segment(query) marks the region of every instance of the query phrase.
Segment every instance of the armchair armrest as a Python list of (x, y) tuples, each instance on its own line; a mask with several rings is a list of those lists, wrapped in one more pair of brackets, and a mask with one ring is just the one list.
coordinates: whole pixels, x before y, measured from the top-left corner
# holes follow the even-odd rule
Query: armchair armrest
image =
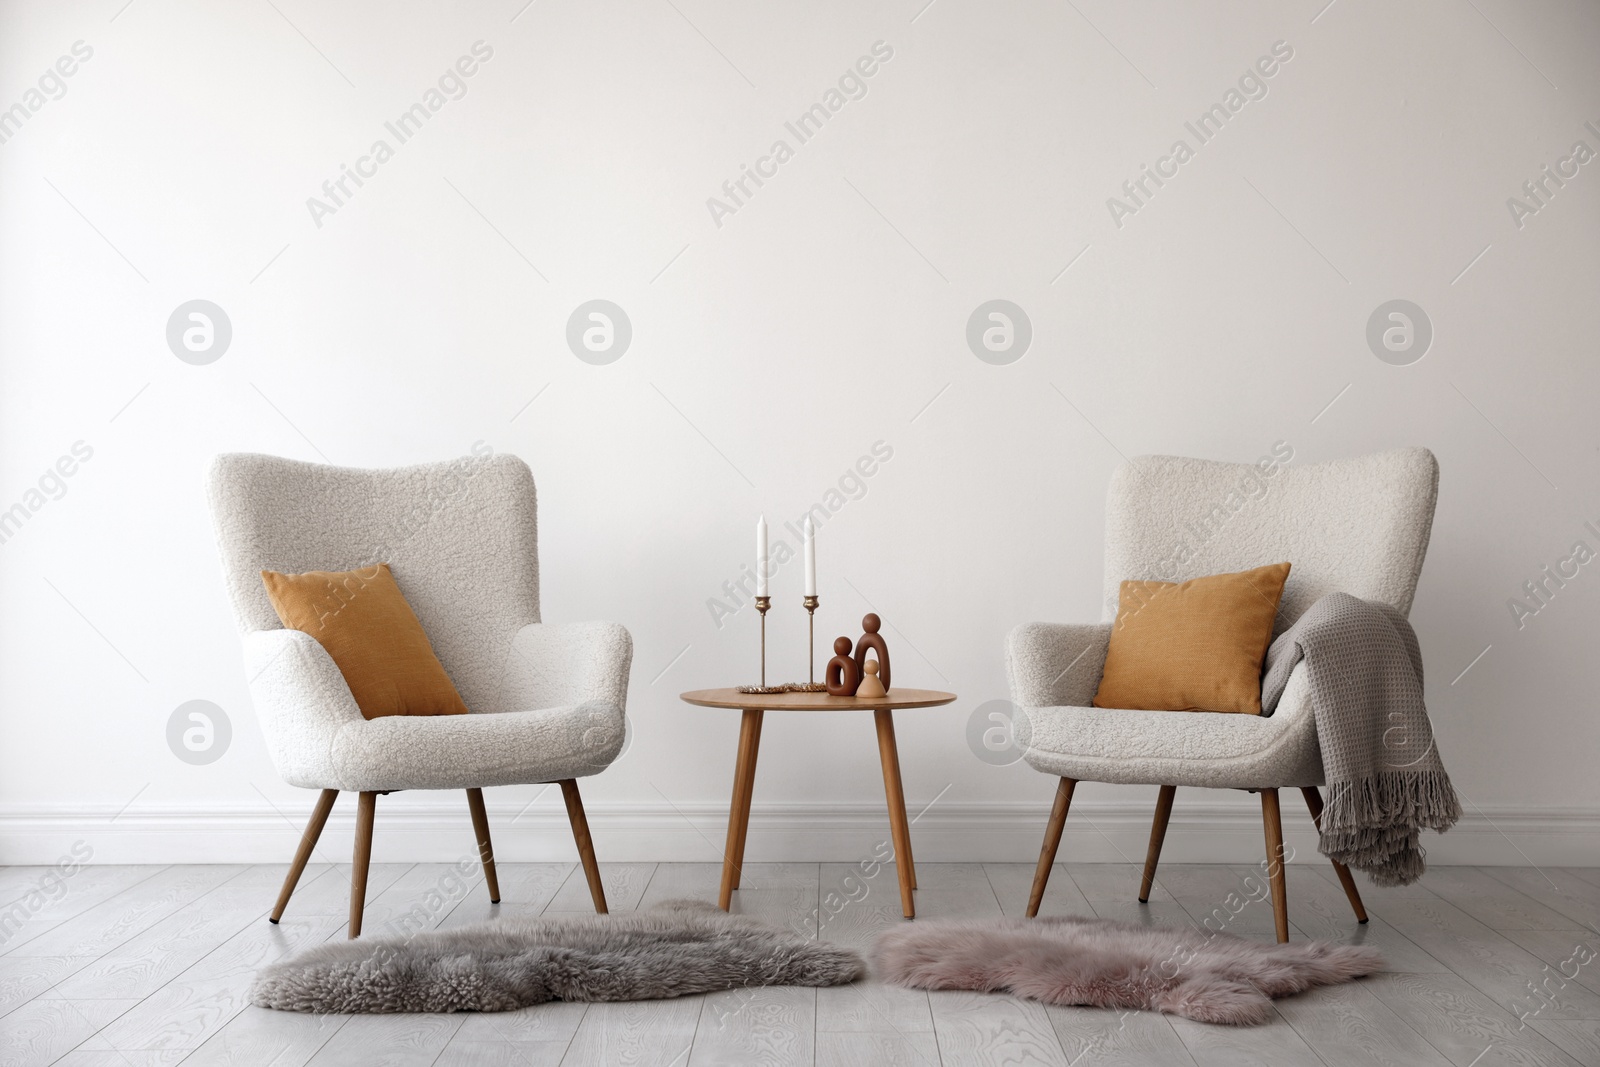
[(494, 711), (521, 711), (598, 702), (614, 708), (619, 714), (625, 710), (632, 651), (631, 634), (620, 624), (605, 622), (581, 622), (553, 624), (540, 623), (525, 625), (512, 640)]
[(1089, 706), (1099, 686), (1113, 623), (1076, 624), (1027, 623), (1018, 626), (1008, 635), (1006, 661), (1012, 699), (1019, 707)]
[(276, 769), (292, 785), (314, 788), (333, 788), (336, 780), (331, 753), (333, 741), (341, 728), (365, 721), (344, 677), (323, 646), (313, 636), (293, 628), (246, 632), (243, 642), (248, 687)]

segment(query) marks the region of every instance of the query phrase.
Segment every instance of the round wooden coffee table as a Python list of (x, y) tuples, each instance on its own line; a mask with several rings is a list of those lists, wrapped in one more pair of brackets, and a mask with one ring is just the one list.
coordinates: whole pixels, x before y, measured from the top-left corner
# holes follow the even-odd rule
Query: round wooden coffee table
[(725, 912), (731, 906), (731, 893), (739, 887), (763, 716), (766, 711), (818, 712), (871, 711), (875, 720), (904, 917), (913, 918), (916, 881), (892, 716), (895, 710), (934, 707), (952, 703), (957, 695), (946, 692), (895, 687), (884, 698), (837, 697), (824, 693), (743, 694), (732, 688), (691, 691), (681, 694), (682, 701), (699, 706), (742, 710), (742, 716), (719, 902)]

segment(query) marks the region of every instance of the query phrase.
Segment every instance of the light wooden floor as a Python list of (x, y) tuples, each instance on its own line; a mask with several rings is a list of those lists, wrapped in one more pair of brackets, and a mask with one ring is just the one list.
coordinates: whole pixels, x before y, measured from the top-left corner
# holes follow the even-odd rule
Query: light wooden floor
[[(1364, 941), (1386, 951), (1390, 970), (1357, 983), (1280, 1001), (1270, 1025), (1245, 1029), (1209, 1027), (1155, 1014), (1051, 1008), (1005, 996), (916, 992), (868, 983), (833, 989), (762, 989), (632, 1004), (555, 1004), (507, 1014), (323, 1017), (265, 1011), (246, 1005), (254, 969), (293, 950), (343, 935), (348, 871), (331, 865), (309, 870), (280, 927), (266, 923), (282, 866), (88, 867), (37, 895), (43, 868), (0, 868), (0, 931), (0, 1063), (86, 1065), (482, 1065), (922, 1064), (1237, 1065), (1600, 1065), (1600, 957), (1600, 916), (1600, 869), (1433, 868), (1419, 886), (1394, 891), (1362, 886), (1373, 922), (1357, 927), (1325, 862), (1289, 865), (1291, 936)], [(380, 937), (409, 913), (411, 926), (454, 926), (493, 917), (589, 912), (585, 882), (571, 865), (502, 865), (503, 905), (492, 909), (480, 881), (459, 881), (447, 865), (374, 865), (365, 930)], [(848, 864), (751, 864), (735, 908), (827, 940), (865, 949), (875, 933), (900, 921), (893, 867), (865, 879)], [(1183, 925), (1245, 898), (1248, 867), (1167, 865), (1148, 908), (1134, 902), (1138, 871), (1125, 865), (1058, 865), (1043, 911)], [(1019, 915), (1026, 899), (1031, 864), (920, 864), (919, 914), (923, 919)], [(713, 864), (610, 864), (603, 866), (613, 912), (676, 897), (714, 899), (719, 869)], [(1271, 905), (1250, 902), (1225, 928), (1245, 936), (1271, 938)]]

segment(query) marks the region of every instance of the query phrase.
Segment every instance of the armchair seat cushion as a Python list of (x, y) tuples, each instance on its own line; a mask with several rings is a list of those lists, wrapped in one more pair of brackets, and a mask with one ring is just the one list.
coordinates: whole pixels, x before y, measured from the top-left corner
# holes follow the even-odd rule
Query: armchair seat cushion
[(524, 711), (446, 716), (392, 716), (346, 723), (334, 736), (330, 755), (335, 781), (315, 784), (352, 791), (384, 791), (416, 789), (456, 789), (549, 782), (592, 775), (604, 769), (620, 752), (624, 739), (623, 709), (604, 701), (590, 701), (578, 705)]
[(1037, 770), (1071, 779), (1112, 783), (1175, 785), (1223, 788), (1272, 788), (1323, 784), (1323, 772), (1305, 671), (1296, 669), (1275, 713), (1269, 717), (1065, 706), (1029, 708), (1031, 734), (1024, 759)]
[[(280, 773), (289, 784), (305, 788), (368, 791), (465, 788), (555, 781), (598, 774), (616, 758), (624, 741), (626, 689), (632, 642), (624, 628), (608, 623), (529, 624), (513, 640), (517, 651), (502, 674), (499, 700), (490, 694), (483, 703), (498, 710), (446, 716), (389, 716), (364, 720), (347, 683), (326, 649), (307, 633), (291, 629), (263, 630), (245, 636), (246, 669), (269, 747)], [(579, 669), (556, 672), (563, 657)]]

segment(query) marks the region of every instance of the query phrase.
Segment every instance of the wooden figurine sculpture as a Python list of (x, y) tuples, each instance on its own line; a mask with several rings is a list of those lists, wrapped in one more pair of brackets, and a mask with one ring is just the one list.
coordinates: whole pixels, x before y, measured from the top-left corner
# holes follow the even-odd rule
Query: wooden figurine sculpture
[(828, 663), (825, 670), (826, 689), (830, 695), (847, 697), (855, 695), (861, 679), (861, 673), (856, 661), (850, 656), (851, 642), (847, 636), (839, 636), (834, 643), (834, 656)]
[(856, 693), (857, 698), (877, 698), (887, 696), (887, 691), (878, 677), (879, 665), (876, 659), (869, 658), (865, 662), (863, 675), (860, 680)]
[(885, 694), (891, 687), (891, 668), (889, 654), (886, 642), (879, 632), (881, 621), (877, 613), (869, 613), (863, 617), (863, 628), (865, 632), (857, 642), (854, 651), (854, 661), (858, 671), (858, 676), (865, 673), (866, 657), (869, 650), (875, 652), (880, 667), (879, 678)]

